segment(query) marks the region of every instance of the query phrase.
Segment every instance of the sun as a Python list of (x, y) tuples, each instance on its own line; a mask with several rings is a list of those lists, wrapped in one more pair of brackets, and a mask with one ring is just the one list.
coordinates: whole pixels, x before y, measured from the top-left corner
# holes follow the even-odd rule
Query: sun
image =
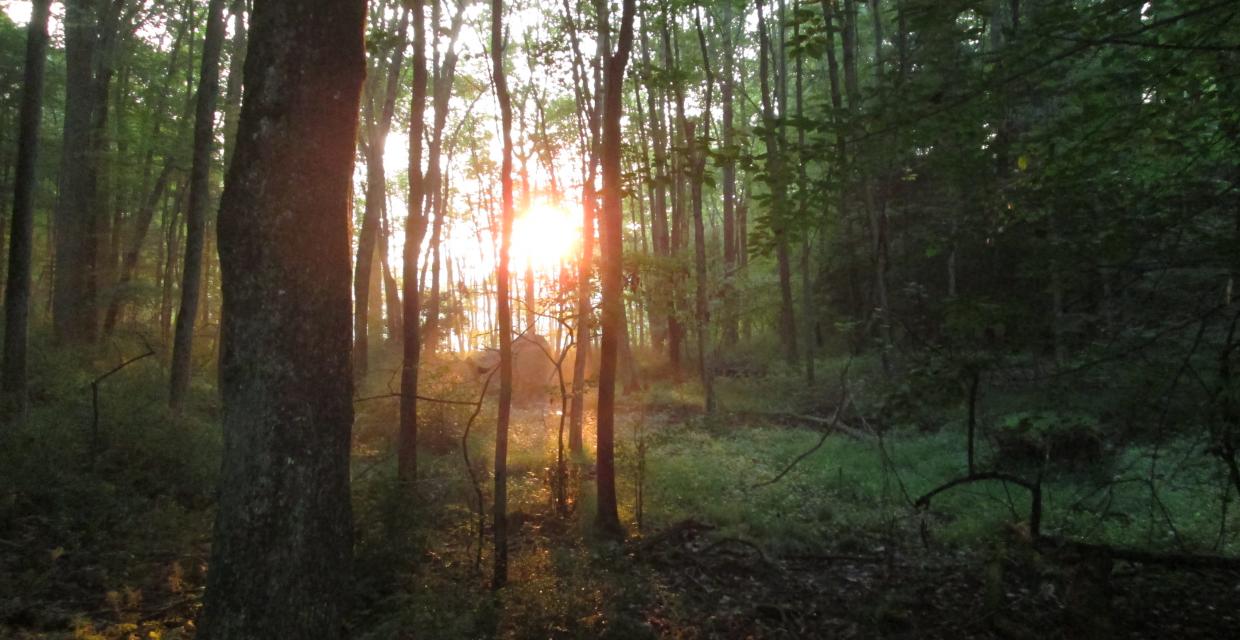
[(581, 231), (580, 220), (560, 204), (543, 201), (535, 201), (514, 220), (511, 248), (511, 257), (514, 270), (524, 271), (527, 266), (532, 267), (535, 272), (552, 273), (558, 271), (560, 265), (573, 259), (579, 245)]

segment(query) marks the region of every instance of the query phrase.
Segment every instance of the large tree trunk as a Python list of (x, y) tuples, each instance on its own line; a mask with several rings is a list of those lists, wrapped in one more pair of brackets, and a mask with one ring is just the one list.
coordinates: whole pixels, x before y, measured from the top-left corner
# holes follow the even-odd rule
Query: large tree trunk
[(100, 103), (106, 93), (97, 90), (93, 59), (97, 56), (100, 21), (94, 3), (87, 0), (65, 0), (65, 103), (62, 141), (63, 145), (60, 197), (55, 212), (55, 233), (53, 311), (53, 325), (58, 340), (77, 343), (92, 342), (96, 336), (96, 293), (95, 266), (97, 251), (96, 220), (97, 163), (99, 144), (93, 125), (96, 110), (104, 107)]
[(170, 378), (170, 405), (174, 410), (179, 409), (189, 388), (191, 371), (194, 328), (198, 312), (202, 275), (210, 176), (215, 110), (219, 87), (219, 60), (224, 38), (224, 0), (211, 0), (208, 8), (207, 25), (196, 102), (194, 136), (190, 180), (186, 238), (180, 307), (176, 319)]
[(349, 194), (360, 89), (365, 71), (363, 32), (365, 1), (322, 0), (293, 3), (258, 0), (254, 10), (238, 142), (222, 200), (218, 228), (224, 293), (221, 374), (224, 457), (201, 638), (214, 640), (273, 638), (344, 638), (343, 612), (350, 598), (352, 520), (349, 487), (349, 446), (353, 415), (351, 370)]
[(500, 339), (500, 386), (495, 448), (494, 525), (494, 567), (492, 588), (499, 589), (506, 585), (508, 565), (507, 518), (507, 452), (513, 381), (512, 360), (512, 321), (509, 297), (510, 280), (509, 258), (513, 221), (512, 155), (513, 151), (511, 138), (512, 110), (504, 67), (503, 12), (503, 0), (492, 0), (491, 33), (491, 50), (493, 78), (501, 115), (501, 131), (503, 146), (501, 169), (502, 204), (499, 261), (497, 267), (497, 308)]
[(600, 163), (603, 177), (602, 206), (599, 217), (600, 237), (602, 300), (601, 320), (602, 330), (597, 418), (597, 510), (595, 526), (600, 532), (611, 535), (624, 535), (618, 516), (615, 479), (614, 438), (617, 359), (620, 343), (624, 339), (623, 274), (623, 222), (621, 166), (621, 121), (624, 72), (632, 45), (635, 0), (624, 0), (616, 53), (605, 56), (605, 68)]
[(24, 421), (28, 412), (27, 345), (29, 313), (31, 295), (35, 189), (37, 182), (38, 135), (40, 126), (48, 40), (47, 25), (51, 0), (34, 0), (27, 32), (24, 78), (14, 180), (14, 193), (5, 295), (5, 330), (1, 385), (4, 397), (0, 419)]

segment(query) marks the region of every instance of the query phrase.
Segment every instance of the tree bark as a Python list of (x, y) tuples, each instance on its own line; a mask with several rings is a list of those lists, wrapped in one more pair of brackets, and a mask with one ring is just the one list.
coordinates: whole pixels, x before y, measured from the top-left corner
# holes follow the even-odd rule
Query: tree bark
[(5, 289), (5, 327), (2, 371), (3, 413), (0, 417), (5, 421), (24, 421), (28, 413), (28, 395), (27, 358), (29, 311), (31, 295), (35, 188), (37, 184), (37, 157), (48, 41), (47, 28), (50, 0), (34, 0), (28, 25), (22, 98), (14, 180), (14, 194)]
[(715, 399), (709, 349), (710, 323), (705, 229), (703, 215), (703, 186), (709, 145), (712, 98), (714, 79), (710, 64), (710, 58), (700, 16), (700, 10), (695, 7), (694, 18), (705, 74), (704, 103), (700, 121), (703, 127), (700, 139), (695, 138), (694, 122), (686, 122), (686, 138), (688, 142), (691, 167), (691, 198), (694, 229), (695, 309), (697, 353), (699, 378), (703, 388), (705, 413), (712, 414), (715, 409)]
[(60, 197), (55, 212), (55, 237), (53, 303), (53, 326), (58, 340), (71, 343), (92, 343), (96, 336), (95, 317), (97, 234), (96, 209), (98, 139), (93, 125), (100, 100), (107, 93), (98, 91), (94, 70), (94, 60), (97, 54), (101, 22), (94, 3), (89, 0), (65, 0), (65, 100), (62, 141), (63, 145)]
[(771, 228), (775, 243), (780, 292), (779, 331), (785, 361), (790, 365), (796, 365), (799, 357), (791, 288), (790, 252), (787, 227), (788, 223), (787, 198), (784, 172), (782, 141), (779, 134), (769, 86), (770, 65), (767, 60), (774, 55), (762, 9), (763, 5), (760, 0), (757, 4), (758, 12), (759, 48), (759, 73), (761, 82), (764, 138), (766, 146), (769, 181), (771, 193)]
[(600, 224), (602, 303), (602, 335), (597, 416), (597, 500), (596, 529), (608, 535), (624, 535), (618, 516), (615, 480), (614, 438), (617, 357), (621, 341), (624, 337), (623, 278), (623, 224), (621, 166), (621, 122), (624, 73), (632, 46), (635, 0), (623, 0), (621, 22), (616, 51), (606, 57), (602, 119), (602, 140), (600, 158), (603, 180)]
[(734, 89), (735, 65), (732, 37), (733, 23), (733, 9), (731, 1), (723, 5), (723, 21), (720, 31), (723, 37), (723, 64), (720, 86), (722, 109), (721, 135), (724, 155), (721, 168), (722, 185), (724, 285), (722, 331), (722, 342), (726, 348), (736, 344), (739, 338), (736, 295), (733, 289), (737, 266), (736, 183), (736, 170), (733, 152), (734, 138)]
[[(427, 305), (427, 318), (423, 332), (425, 347), (428, 355), (434, 355), (440, 343), (440, 305), (441, 241), (447, 210), (447, 194), (442, 176), (441, 159), (443, 144), (443, 135), (446, 125), (457, 60), (456, 43), (463, 24), (464, 11), (468, 2), (459, 2), (451, 22), (449, 40), (443, 60), (435, 71), (433, 89), (434, 118), (429, 151), (426, 185), (426, 197), (435, 216), (429, 247), (430, 252), (431, 290)], [(440, 29), (436, 23), (436, 32)]]
[(194, 328), (198, 312), (202, 277), (207, 211), (209, 204), (210, 174), (216, 103), (219, 91), (219, 59), (224, 39), (224, 0), (211, 0), (208, 6), (207, 25), (196, 102), (194, 136), (190, 177), (186, 238), (180, 307), (176, 318), (171, 367), (169, 404), (174, 411), (180, 408), (188, 391), (191, 373)]
[[(584, 156), (582, 170), (582, 250), (577, 265), (577, 290), (575, 328), (575, 351), (569, 425), (569, 448), (572, 453), (581, 454), (584, 449), (583, 435), (585, 380), (589, 355), (592, 348), (592, 325), (593, 313), (591, 279), (594, 248), (597, 195), (595, 191), (595, 183), (599, 144), (600, 98), (597, 85), (592, 97), (584, 61), (580, 51), (578, 31), (568, 1), (564, 0), (563, 7), (573, 54), (574, 84)], [(600, 49), (595, 55), (600, 59), (602, 53)], [(579, 116), (585, 114), (584, 120)]]
[(511, 134), (512, 120), (512, 107), (504, 69), (503, 0), (491, 0), (491, 51), (493, 79), (501, 116), (501, 131), (503, 146), (501, 169), (501, 185), (502, 197), (500, 249), (497, 270), (497, 321), (500, 337), (500, 387), (495, 447), (494, 480), (494, 564), (492, 588), (499, 589), (506, 585), (508, 568), (507, 513), (507, 452), (513, 381), (512, 360), (512, 320), (509, 295), (510, 284), (509, 257), (513, 223), (512, 146)]
[(218, 228), (224, 295), (221, 366), (221, 384), (224, 455), (201, 638), (209, 640), (346, 637), (342, 614), (350, 597), (352, 519), (349, 488), (349, 452), (352, 417), (349, 197), (360, 90), (365, 71), (363, 32), (365, 1), (321, 0), (292, 3), (257, 0), (254, 10), (238, 141), (222, 199)]
[(412, 0), (411, 7), (414, 27), (412, 60), (413, 82), (410, 106), (409, 141), (410, 157), (409, 165), (408, 214), (402, 271), (404, 335), (402, 354), (400, 413), (400, 429), (398, 435), (398, 478), (407, 488), (412, 489), (417, 476), (417, 391), (422, 339), (420, 317), (420, 292), (418, 284), (417, 267), (421, 245), (426, 229), (426, 216), (423, 210), (425, 178), (422, 168), (422, 140), (425, 128), (424, 118), (427, 83), (427, 68), (425, 51), (426, 39), (424, 0)]

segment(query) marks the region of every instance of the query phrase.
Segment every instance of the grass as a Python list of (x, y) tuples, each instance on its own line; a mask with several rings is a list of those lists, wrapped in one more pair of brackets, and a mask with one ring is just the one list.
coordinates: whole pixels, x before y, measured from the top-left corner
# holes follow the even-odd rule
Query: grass
[[(776, 370), (759, 379), (721, 381), (719, 392), (732, 417), (708, 418), (699, 415), (700, 391), (694, 384), (656, 385), (642, 396), (627, 397), (617, 425), (617, 467), (621, 517), (632, 535), (644, 535), (690, 518), (718, 527), (713, 535), (750, 541), (776, 557), (880, 553), (895, 546), (910, 552), (924, 540), (938, 549), (985, 549), (1028, 516), (1028, 499), (1022, 489), (993, 481), (962, 486), (940, 495), (926, 513), (912, 510), (908, 501), (965, 471), (961, 406), (926, 408), (940, 428), (925, 432), (922, 421), (888, 425), (883, 451), (874, 443), (834, 434), (776, 483), (763, 485), (819, 440), (819, 431), (764, 418), (762, 414), (819, 411), (837, 401), (840, 374), (847, 365), (860, 411), (879, 413), (883, 391), (874, 361), (837, 359), (819, 363), (819, 386), (801, 390), (798, 372)], [(70, 356), (44, 350), (36, 370), (49, 371), (36, 384), (39, 402), (28, 426), (5, 434), (0, 467), (0, 636), (122, 638), (157, 627), (164, 638), (187, 637), (203, 581), (220, 450), (217, 403), (210, 388), (198, 387), (190, 411), (177, 418), (164, 410), (164, 371), (155, 357), (133, 365), (104, 383), (101, 418), (103, 447), (93, 447), (87, 374), (77, 371)], [(509, 493), (514, 532), (510, 587), (495, 595), (488, 588), (490, 548), (477, 560), (476, 499), (458, 447), (469, 408), (423, 404), (420, 500), (412, 506), (396, 491), (393, 443), (397, 420), (395, 399), (379, 399), (358, 404), (353, 471), (356, 552), (354, 633), (359, 638), (391, 638), (403, 630), (438, 637), (650, 637), (651, 603), (659, 602), (659, 616), (691, 624), (695, 613), (622, 546), (592, 537), (594, 487), (587, 467), (574, 463), (571, 517), (560, 519), (552, 506), (558, 403), (520, 408), (512, 426)], [(1050, 468), (1045, 472), (1045, 532), (1092, 541), (1157, 549), (1240, 553), (1240, 523), (1233, 512), (1221, 519), (1223, 476), (1198, 443), (1185, 438), (1112, 450), (1107, 461), (1086, 469)], [(488, 401), (467, 442), (489, 512), (495, 413)], [(432, 379), (427, 388), (434, 397), (467, 398), (471, 392), (457, 381)], [(983, 422), (1022, 404), (1022, 400), (994, 395)], [(998, 454), (983, 437), (979, 455), (982, 469), (1000, 464)], [(387, 376), (380, 366), (360, 394), (382, 394)], [(144, 612), (186, 599), (191, 603), (152, 620)], [(637, 523), (638, 480), (643, 488), (641, 528)], [(588, 420), (585, 439), (593, 448), (593, 422)], [(1034, 478), (1034, 468), (1004, 468)]]

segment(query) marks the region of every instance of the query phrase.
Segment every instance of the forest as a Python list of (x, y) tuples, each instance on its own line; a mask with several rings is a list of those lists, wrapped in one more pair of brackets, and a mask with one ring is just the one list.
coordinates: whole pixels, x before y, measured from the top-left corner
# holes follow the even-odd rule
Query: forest
[(78, 640), (524, 638), (1234, 638), (1240, 635), (1240, 468), (1240, 58), (1240, 1), (1209, 0), (0, 0), (0, 287), (4, 317), (0, 377), (0, 638)]

